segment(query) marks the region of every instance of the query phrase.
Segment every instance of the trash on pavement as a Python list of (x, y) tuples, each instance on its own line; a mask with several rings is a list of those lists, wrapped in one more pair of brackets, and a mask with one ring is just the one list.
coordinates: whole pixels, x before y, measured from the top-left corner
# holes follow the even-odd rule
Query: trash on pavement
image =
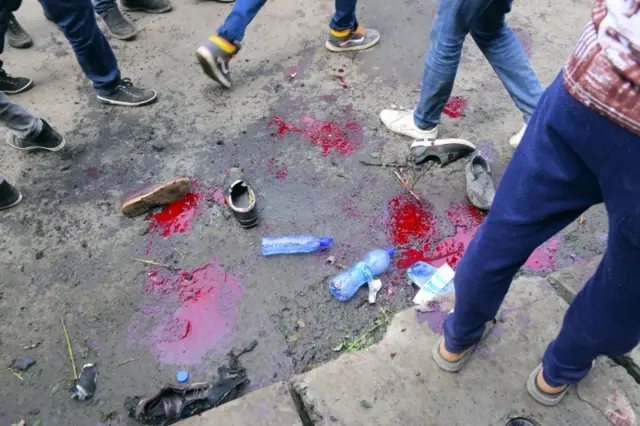
[(12, 362), (10, 368), (14, 369), (15, 370), (24, 371), (36, 363), (37, 362), (33, 359), (29, 357), (23, 356), (22, 356), (15, 358)]
[(360, 262), (333, 278), (329, 283), (329, 288), (332, 294), (339, 300), (344, 302), (352, 298), (361, 286), (372, 281), (375, 277), (384, 273), (391, 263), (391, 257), (395, 255), (395, 250), (391, 247), (384, 249), (379, 249), (369, 252)]
[(183, 384), (189, 381), (189, 373), (186, 371), (179, 371), (176, 375), (177, 382)]
[(289, 76), (289, 80), (291, 80), (295, 78), (297, 74), (298, 73), (294, 71), (290, 73)]
[(329, 248), (333, 242), (333, 238), (320, 238), (310, 235), (296, 235), (294, 236), (270, 237), (264, 237), (262, 240), (262, 252), (264, 256), (280, 254), (289, 254), (308, 253), (323, 249)]
[(168, 204), (182, 198), (188, 194), (191, 189), (191, 179), (182, 177), (171, 180), (163, 183), (142, 185), (124, 193), (121, 199), (121, 206), (123, 214), (129, 217), (135, 217), (147, 212), (152, 208)]
[(465, 170), (466, 182), (466, 191), (470, 202), (476, 207), (482, 210), (489, 210), (496, 193), (495, 185), (493, 180), (490, 166), (485, 158), (479, 154), (476, 154), (467, 165)]
[(140, 424), (171, 424), (183, 419), (193, 416), (237, 398), (242, 388), (246, 386), (249, 382), (245, 368), (241, 366), (239, 358), (242, 354), (252, 351), (258, 343), (254, 340), (246, 347), (237, 353), (229, 352), (229, 366), (219, 366), (216, 382), (212, 383), (198, 383), (186, 385), (176, 385), (170, 384), (165, 386), (157, 393), (147, 398), (133, 397), (127, 397), (124, 404), (130, 416)]
[(360, 405), (362, 408), (369, 409), (373, 408), (373, 404), (370, 402), (366, 400), (361, 400), (360, 403)]
[(234, 217), (241, 227), (246, 228), (250, 228), (258, 224), (258, 217), (255, 194), (253, 190), (245, 180), (241, 168), (234, 167), (227, 171), (223, 184), (224, 198)]
[(79, 376), (71, 390), (72, 395), (72, 399), (85, 400), (92, 397), (96, 389), (97, 375), (97, 367), (93, 364), (85, 364), (82, 368)]
[(441, 167), (458, 159), (466, 156), (472, 153), (477, 148), (471, 142), (461, 139), (438, 139), (434, 140), (414, 141), (409, 148), (415, 164), (420, 164), (428, 160), (439, 160)]
[(368, 299), (369, 304), (375, 304), (376, 300), (377, 294), (382, 287), (382, 283), (380, 279), (373, 279), (368, 282), (368, 288), (369, 292)]
[(409, 268), (408, 275), (413, 282), (420, 287), (418, 292), (413, 299), (414, 304), (421, 305), (433, 299), (437, 296), (453, 290), (453, 278), (455, 273), (451, 267), (446, 263), (437, 269), (426, 263), (422, 262), (418, 262)]

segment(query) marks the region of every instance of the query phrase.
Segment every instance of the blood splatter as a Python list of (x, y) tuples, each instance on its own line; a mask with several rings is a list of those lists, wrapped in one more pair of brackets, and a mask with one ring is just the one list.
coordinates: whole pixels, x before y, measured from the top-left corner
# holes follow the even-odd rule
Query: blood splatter
[(97, 168), (93, 167), (91, 167), (87, 169), (87, 176), (95, 179), (96, 178), (98, 177), (98, 172)]
[(355, 150), (363, 146), (362, 142), (354, 140), (354, 136), (362, 137), (361, 125), (353, 122), (345, 124), (343, 128), (334, 121), (321, 121), (303, 114), (300, 119), (302, 128), (298, 127), (291, 123), (287, 122), (281, 117), (273, 117), (269, 125), (278, 125), (278, 134), (281, 138), (288, 132), (299, 133), (316, 145), (322, 149), (322, 155), (326, 157), (334, 152), (344, 156), (352, 154)]
[(523, 266), (523, 268), (536, 272), (543, 272), (552, 270), (556, 267), (557, 252), (562, 239), (560, 235), (556, 235), (548, 241), (533, 251), (533, 252)]
[(339, 68), (338, 71), (339, 73), (343, 73), (344, 71), (344, 69), (343, 68)]
[(451, 96), (445, 105), (443, 112), (445, 114), (452, 118), (461, 118), (465, 116), (464, 111), (468, 105), (467, 100), (461, 97), (455, 96)]
[(158, 213), (150, 215), (151, 220), (150, 229), (151, 231), (159, 230), (163, 237), (167, 237), (176, 234), (180, 234), (187, 233), (191, 228), (191, 224), (199, 208), (199, 203), (202, 197), (201, 193), (192, 192), (183, 198), (168, 205), (164, 209)]
[(390, 238), (394, 245), (401, 247), (406, 246), (416, 241), (427, 240), (434, 237), (436, 233), (433, 215), (430, 210), (408, 195), (401, 195), (393, 198), (388, 202), (389, 212), (390, 217), (388, 229), (390, 234)]
[(152, 345), (158, 359), (163, 362), (173, 364), (198, 364), (208, 351), (223, 343), (230, 336), (237, 317), (237, 304), (242, 290), (240, 282), (228, 273), (215, 260), (198, 268), (169, 276), (162, 276), (156, 271), (150, 272), (144, 293), (158, 295), (165, 299), (175, 300), (179, 305), (172, 314), (166, 315), (156, 326), (152, 332)]
[(335, 77), (341, 82), (343, 89), (345, 89), (349, 87), (345, 82), (343, 76), (338, 75), (338, 76)]
[(284, 168), (277, 170), (276, 168), (275, 159), (271, 158), (268, 163), (267, 166), (267, 173), (271, 176), (275, 177), (277, 179), (284, 179), (288, 174), (288, 168)]
[(326, 102), (333, 103), (337, 101), (337, 96), (333, 95), (323, 95), (319, 97), (321, 100)]

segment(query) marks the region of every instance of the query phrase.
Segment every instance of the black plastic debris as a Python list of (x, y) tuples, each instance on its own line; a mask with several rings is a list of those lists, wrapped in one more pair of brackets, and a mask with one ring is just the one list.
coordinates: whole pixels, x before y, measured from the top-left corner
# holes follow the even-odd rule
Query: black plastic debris
[(23, 356), (22, 356), (15, 358), (12, 362), (10, 368), (14, 369), (15, 370), (24, 371), (36, 363), (37, 362), (33, 359), (29, 357)]
[(232, 351), (228, 354), (229, 360), (229, 366), (219, 366), (216, 380), (212, 383), (197, 383), (186, 385), (180, 385), (168, 384), (155, 394), (147, 398), (133, 397), (127, 397), (124, 403), (125, 409), (129, 412), (129, 416), (141, 424), (158, 425), (165, 425), (172, 424), (180, 420), (196, 415), (232, 400), (238, 397), (243, 389), (249, 382), (246, 375), (246, 370), (239, 361), (240, 356), (253, 350), (258, 342), (254, 340), (246, 347), (237, 353)]
[(85, 400), (92, 397), (96, 389), (97, 375), (97, 367), (93, 364), (85, 364), (82, 368), (81, 372), (79, 376), (71, 390), (72, 395), (72, 399)]

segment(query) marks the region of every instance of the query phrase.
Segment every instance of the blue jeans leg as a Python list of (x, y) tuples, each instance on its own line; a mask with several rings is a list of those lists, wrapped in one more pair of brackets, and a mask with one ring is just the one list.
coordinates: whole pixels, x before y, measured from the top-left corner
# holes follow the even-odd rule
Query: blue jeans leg
[(609, 244), (602, 265), (568, 310), (561, 332), (547, 350), (543, 362), (545, 379), (552, 386), (577, 382), (587, 374), (595, 357), (599, 354), (620, 355), (631, 349), (640, 340), (640, 288), (637, 284), (640, 273), (640, 264), (632, 259), (640, 259), (640, 171), (634, 161), (640, 156), (639, 138), (577, 102), (565, 91), (561, 74), (542, 96), (521, 142), (507, 168), (499, 186), (491, 211), (457, 267), (455, 311), (445, 319), (446, 349), (458, 354), (479, 340), (486, 322), (494, 318), (509, 288), (512, 278), (534, 249), (572, 221), (590, 206), (604, 201), (609, 214), (610, 226)]
[(97, 25), (93, 7), (90, 0), (40, 0), (47, 15), (56, 23), (70, 43), (75, 53), (77, 59), (86, 76), (93, 82), (93, 86), (97, 93), (103, 95), (111, 93), (120, 82), (120, 74), (116, 58), (107, 40)]
[(103, 13), (109, 9), (116, 6), (116, 0), (92, 0), (92, 4), (95, 12), (99, 15)]
[(265, 0), (236, 0), (232, 10), (221, 27), (218, 30), (217, 35), (232, 43), (242, 41), (247, 27), (267, 1)]
[(341, 31), (355, 29), (359, 26), (357, 21), (355, 9), (356, 9), (357, 0), (335, 0), (335, 12), (330, 24), (330, 28), (337, 31)]
[(477, 45), (486, 57), (516, 105), (523, 113), (524, 121), (528, 122), (543, 92), (541, 84), (532, 68), (521, 44), (511, 29), (506, 23), (505, 16), (511, 9), (511, 1), (494, 1), (472, 25), (470, 33)]
[[(0, 54), (4, 53), (3, 52), (6, 34), (8, 30), (10, 17), (21, 5), (21, 0), (0, 0)], [(0, 61), (0, 69), (3, 67)]]

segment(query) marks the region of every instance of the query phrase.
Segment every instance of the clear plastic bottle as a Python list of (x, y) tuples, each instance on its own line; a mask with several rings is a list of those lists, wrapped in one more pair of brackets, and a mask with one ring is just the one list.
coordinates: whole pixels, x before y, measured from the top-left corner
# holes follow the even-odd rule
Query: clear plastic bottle
[(329, 248), (333, 241), (333, 238), (320, 238), (310, 235), (296, 235), (294, 236), (268, 237), (262, 238), (262, 252), (264, 256), (280, 254), (286, 254), (307, 253), (316, 251), (320, 249)]
[(345, 302), (355, 295), (359, 288), (370, 281), (375, 277), (384, 273), (391, 263), (391, 257), (395, 254), (395, 250), (391, 247), (384, 249), (379, 249), (369, 252), (360, 262), (333, 278), (329, 283), (329, 288), (332, 294), (339, 300)]

